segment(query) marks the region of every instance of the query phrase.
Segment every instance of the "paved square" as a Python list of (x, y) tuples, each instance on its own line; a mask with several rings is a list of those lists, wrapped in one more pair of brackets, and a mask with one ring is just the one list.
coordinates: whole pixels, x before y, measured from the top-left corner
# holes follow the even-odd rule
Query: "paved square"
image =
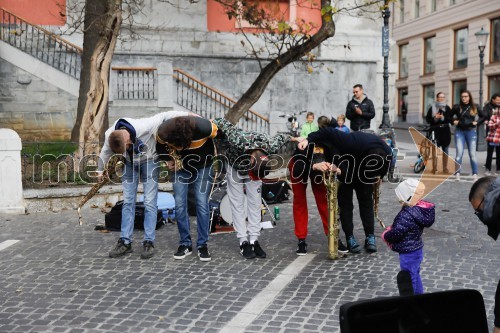
[[(247, 332), (337, 332), (339, 326), (338, 313), (339, 305), (354, 300), (397, 295), (395, 278), (399, 268), (398, 255), (389, 250), (380, 239), (381, 228), (377, 223), (376, 230), (379, 253), (350, 255), (345, 259), (331, 262), (327, 257), (327, 239), (323, 234), (316, 208), (310, 194), (309, 255), (301, 258), (295, 255), (296, 243), (291, 215), (291, 201), (280, 205), (281, 217), (274, 229), (263, 230), (260, 242), (269, 255), (267, 259), (244, 260), (239, 254), (236, 235), (228, 234), (211, 236), (209, 247), (213, 257), (212, 262), (202, 263), (194, 254), (183, 260), (172, 259), (179, 243), (176, 225), (168, 225), (157, 231), (157, 254), (150, 260), (139, 259), (142, 232), (135, 232), (134, 253), (123, 258), (111, 259), (107, 256), (120, 234), (94, 231), (95, 224), (103, 222), (104, 216), (99, 209), (84, 209), (85, 223), (80, 228), (76, 211), (68, 211), (17, 216), (0, 215), (0, 243), (10, 240), (20, 241), (0, 250), (0, 332), (235, 332), (239, 330)], [(467, 200), (471, 182), (446, 182), (427, 198), (436, 203), (436, 224), (424, 233), (425, 255), (421, 274), (426, 292), (464, 288), (478, 289), (484, 296), (490, 327), (492, 322), (493, 298), (500, 271), (499, 245), (486, 236), (486, 230), (474, 215)], [(389, 226), (400, 208), (393, 191), (395, 185), (383, 183), (379, 214)], [(359, 241), (364, 240), (357, 207), (355, 213), (355, 232)]]

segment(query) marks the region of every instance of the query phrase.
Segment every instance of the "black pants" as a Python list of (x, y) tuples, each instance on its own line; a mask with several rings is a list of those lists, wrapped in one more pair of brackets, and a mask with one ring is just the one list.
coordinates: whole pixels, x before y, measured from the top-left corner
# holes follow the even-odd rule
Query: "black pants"
[(367, 236), (374, 233), (374, 218), (373, 195), (373, 184), (354, 183), (348, 184), (341, 183), (338, 192), (338, 200), (340, 211), (340, 217), (342, 228), (347, 238), (353, 235), (354, 226), (353, 223), (353, 191), (356, 191), (356, 195), (358, 200), (360, 215), (366, 237)]
[(488, 144), (487, 146), (487, 150), (486, 165), (485, 165), (487, 170), (490, 171), (491, 171), (492, 162), (493, 154), (494, 149), (496, 152), (496, 171), (500, 171), (499, 157), (500, 155), (500, 146), (492, 146)]

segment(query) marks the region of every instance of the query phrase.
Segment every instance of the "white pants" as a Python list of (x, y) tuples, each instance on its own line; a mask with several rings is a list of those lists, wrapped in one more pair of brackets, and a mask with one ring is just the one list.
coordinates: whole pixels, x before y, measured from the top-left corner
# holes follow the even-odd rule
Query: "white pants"
[[(260, 234), (261, 226), (261, 204), (262, 206), (261, 191), (262, 181), (258, 180), (258, 181), (251, 180), (248, 176), (242, 176), (236, 170), (229, 166), (227, 167), (227, 189), (230, 202), (233, 220), (233, 226), (237, 233), (237, 237), (240, 239), (245, 238), (256, 240)], [(247, 210), (245, 213), (245, 194), (247, 201)], [(248, 221), (245, 220), (248, 216)], [(244, 186), (246, 191), (244, 193)]]

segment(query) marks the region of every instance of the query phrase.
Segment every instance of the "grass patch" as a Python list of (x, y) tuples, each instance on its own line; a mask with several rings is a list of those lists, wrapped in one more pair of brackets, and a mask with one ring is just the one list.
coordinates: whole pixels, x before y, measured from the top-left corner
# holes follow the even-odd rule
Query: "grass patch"
[(29, 142), (24, 144), (20, 154), (29, 155), (51, 155), (55, 156), (51, 158), (50, 157), (44, 158), (44, 161), (55, 159), (61, 155), (70, 154), (74, 153), (78, 148), (78, 144), (70, 142), (42, 142), (38, 143), (34, 142)]

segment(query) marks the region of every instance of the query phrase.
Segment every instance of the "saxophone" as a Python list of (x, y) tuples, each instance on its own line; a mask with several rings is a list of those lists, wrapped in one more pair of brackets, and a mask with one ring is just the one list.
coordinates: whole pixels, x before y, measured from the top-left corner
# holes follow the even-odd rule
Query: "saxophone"
[(327, 173), (323, 172), (323, 177), (325, 186), (327, 190), (328, 212), (329, 212), (328, 223), (328, 251), (330, 259), (334, 260), (339, 258), (338, 248), (339, 232), (338, 209), (338, 189), (339, 183), (337, 179), (337, 173), (330, 171)]
[(111, 178), (121, 172), (124, 166), (124, 160), (123, 156), (117, 155), (113, 155), (110, 159), (107, 164), (107, 166), (103, 173), (103, 176), (101, 181), (93, 185), (89, 191), (82, 199), (77, 209), (78, 214), (79, 218), (79, 226), (83, 225), (83, 218), (81, 214), (81, 209), (85, 204), (88, 201), (97, 194), (98, 191), (111, 180)]
[(163, 145), (168, 155), (173, 159), (175, 167), (175, 171), (181, 170), (183, 167), (182, 161), (182, 157), (178, 154), (177, 149), (170, 145), (165, 141), (161, 139), (157, 132), (156, 137), (156, 141), (161, 145)]
[(380, 193), (380, 189), (381, 179), (379, 178), (373, 185), (374, 208), (374, 213), (375, 217), (382, 227), (383, 228), (385, 229), (386, 227), (382, 220), (379, 216), (379, 207)]

